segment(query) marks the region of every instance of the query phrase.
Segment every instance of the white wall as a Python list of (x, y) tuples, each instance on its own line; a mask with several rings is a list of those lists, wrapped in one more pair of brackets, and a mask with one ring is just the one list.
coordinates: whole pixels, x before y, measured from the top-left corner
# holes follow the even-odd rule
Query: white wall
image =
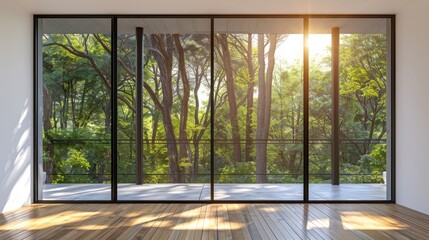
[(428, 181), (429, 158), (426, 152), (429, 133), (429, 110), (426, 106), (425, 97), (429, 91), (429, 80), (427, 76), (426, 58), (429, 54), (429, 28), (425, 25), (429, 2), (425, 0), (267, 0), (147, 0), (94, 0), (90, 1), (84, 0), (64, 1), (56, 0), (1, 0), (0, 5), (0, 109), (1, 116), (0, 121), (0, 213), (30, 203), (31, 196), (32, 124), (32, 14), (132, 14), (223, 14), (318, 14), (398, 14), (397, 29), (397, 191), (398, 203), (429, 214), (429, 189), (426, 185)]
[(12, 5), (7, 2), (0, 2), (0, 96), (0, 200), (0, 212), (11, 210), (21, 206), (30, 202), (31, 193), (32, 126), (32, 43), (32, 17), (30, 13), (20, 10), (19, 7)]
[(429, 53), (429, 26), (427, 25), (429, 12), (429, 1), (425, 0), (418, 0), (401, 10), (397, 18), (397, 92), (396, 103), (397, 137), (397, 189), (397, 203), (420, 211), (429, 214), (429, 118), (429, 63), (428, 59)]

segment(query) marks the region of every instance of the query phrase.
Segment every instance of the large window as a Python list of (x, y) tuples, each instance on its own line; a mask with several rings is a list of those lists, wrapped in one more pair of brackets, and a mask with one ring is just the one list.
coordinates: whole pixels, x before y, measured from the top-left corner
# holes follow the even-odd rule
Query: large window
[(310, 200), (385, 200), (391, 198), (387, 192), (390, 187), (390, 182), (388, 178), (391, 174), (389, 167), (391, 160), (388, 154), (391, 150), (391, 146), (386, 142), (391, 138), (390, 131), (390, 94), (387, 90), (391, 87), (390, 70), (390, 20), (383, 18), (350, 19), (344, 18), (312, 18), (309, 22), (309, 59), (310, 63), (309, 76), (309, 110), (309, 135), (310, 147), (309, 160)]
[[(119, 18), (118, 23), (118, 71), (117, 75), (118, 91), (118, 200), (191, 200), (210, 199), (210, 107), (209, 103), (210, 81), (210, 19), (204, 18)], [(136, 129), (141, 129), (139, 135)]]
[(38, 80), (39, 104), (38, 109), (39, 123), (37, 127), (39, 131), (39, 154), (38, 158), (39, 176), (43, 182), (39, 187), (39, 199), (48, 200), (101, 200), (110, 199), (111, 191), (111, 126), (112, 122), (111, 95), (112, 80), (111, 67), (111, 50), (110, 19), (98, 18), (94, 19), (84, 18), (53, 18), (53, 19), (38, 19)]
[(36, 201), (315, 201), (392, 201), (394, 157), (393, 120), (392, 114), (394, 82), (393, 75), (393, 16), (371, 16), (366, 17), (250, 16), (120, 16), (40, 16), (36, 17), (35, 52), (35, 120), (35, 191)]
[(248, 18), (239, 19), (231, 18), (219, 18), (214, 21), (215, 33), (215, 77), (214, 81), (215, 89), (214, 141), (215, 181), (215, 200), (303, 200), (303, 50), (303, 20), (299, 18), (266, 19)]

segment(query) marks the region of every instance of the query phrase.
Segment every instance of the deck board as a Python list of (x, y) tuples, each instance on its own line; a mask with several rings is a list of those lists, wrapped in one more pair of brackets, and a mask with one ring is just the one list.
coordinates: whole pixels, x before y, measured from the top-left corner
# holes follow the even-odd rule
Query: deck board
[[(184, 183), (170, 183), (166, 184), (145, 184), (141, 185), (131, 184), (118, 184), (118, 201), (142, 201), (148, 200), (155, 201), (175, 201), (190, 200), (194, 201), (201, 200), (210, 201), (210, 184)], [(262, 201), (271, 200), (278, 200), (303, 201), (303, 184), (280, 184), (276, 183), (260, 184), (249, 183), (243, 184), (236, 184), (214, 184), (214, 199), (227, 201), (234, 200), (258, 200)], [(329, 184), (309, 184), (309, 200), (387, 200), (387, 186), (384, 184), (342, 184), (338, 186)], [(108, 184), (44, 184), (42, 200), (90, 201), (93, 200), (110, 200), (111, 196), (111, 186)]]
[(221, 204), (214, 204), (35, 204), (4, 214), (0, 214), (0, 239), (181, 239), (367, 239), (429, 239), (429, 216), (396, 204)]

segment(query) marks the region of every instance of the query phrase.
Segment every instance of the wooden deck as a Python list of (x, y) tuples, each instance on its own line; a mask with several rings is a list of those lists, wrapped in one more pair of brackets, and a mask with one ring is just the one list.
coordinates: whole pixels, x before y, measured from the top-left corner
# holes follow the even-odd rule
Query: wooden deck
[(0, 215), (0, 239), (95, 239), (99, 240), (106, 239), (240, 239), (344, 239), (350, 240), (357, 239), (429, 239), (429, 216), (394, 204), (34, 204), (15, 211)]
[[(171, 201), (190, 200), (196, 201), (201, 200), (210, 200), (210, 184), (145, 184), (141, 185), (129, 184), (118, 184), (118, 200), (136, 200)], [(271, 200), (286, 200), (299, 201), (303, 199), (303, 184), (215, 184), (214, 191), (214, 196), (215, 200), (258, 200), (262, 201)], [(386, 185), (382, 184), (343, 184), (335, 186), (328, 184), (310, 184), (309, 189), (310, 200), (387, 200)], [(45, 184), (43, 188), (43, 200), (66, 200), (71, 201), (110, 200), (111, 193), (109, 184)]]

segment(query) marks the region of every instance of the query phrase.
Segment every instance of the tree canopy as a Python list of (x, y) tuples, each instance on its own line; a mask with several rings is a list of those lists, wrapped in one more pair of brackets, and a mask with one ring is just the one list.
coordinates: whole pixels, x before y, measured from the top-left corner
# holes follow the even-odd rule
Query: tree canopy
[[(214, 141), (215, 183), (301, 183), (303, 179), (303, 71), (302, 58), (290, 59), (277, 59), (276, 53), (282, 44), (288, 44), (289, 34), (215, 34), (214, 79), (211, 79), (210, 50), (210, 36), (201, 34), (146, 34), (144, 38), (143, 151), (144, 183), (204, 183), (210, 181), (210, 142)], [(45, 34), (43, 38), (43, 111), (44, 171), (48, 172), (48, 183), (79, 183), (88, 182), (101, 183), (110, 181), (110, 140), (112, 119), (111, 98), (111, 36), (100, 34)], [(381, 172), (386, 170), (386, 34), (345, 34), (341, 36), (340, 59), (340, 114), (341, 146), (340, 161), (342, 182), (382, 182)], [(132, 34), (118, 35), (118, 177), (120, 183), (135, 183), (136, 99), (136, 36)], [(331, 66), (330, 55), (326, 54), (310, 61), (310, 181), (314, 183), (330, 182), (331, 97)], [(209, 97), (212, 88), (214, 96), (213, 103)], [(210, 127), (214, 128), (214, 139), (210, 133)]]

